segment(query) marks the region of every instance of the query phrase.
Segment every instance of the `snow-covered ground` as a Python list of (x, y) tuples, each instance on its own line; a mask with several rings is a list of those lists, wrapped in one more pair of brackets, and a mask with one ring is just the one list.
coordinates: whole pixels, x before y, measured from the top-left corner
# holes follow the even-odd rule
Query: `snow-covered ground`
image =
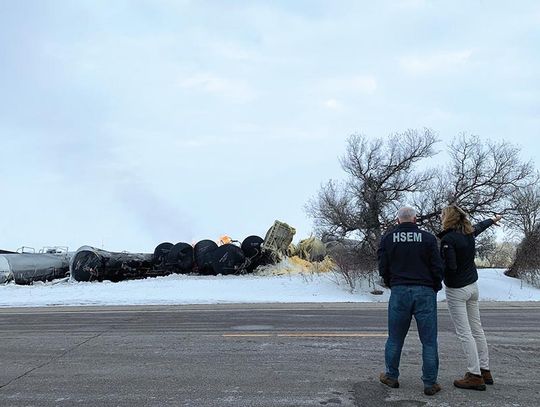
[[(167, 304), (249, 303), (294, 302), (379, 302), (388, 300), (389, 290), (385, 290), (382, 295), (369, 294), (371, 290), (365, 282), (352, 293), (344, 282), (340, 282), (332, 272), (318, 274), (308, 273), (292, 273), (281, 275), (224, 276), (211, 277), (176, 275), (115, 283), (107, 282), (80, 283), (67, 281), (35, 284), (31, 286), (20, 286), (12, 284), (0, 286), (0, 307), (37, 306)], [(482, 301), (540, 301), (540, 289), (523, 284), (519, 280), (505, 277), (502, 270), (492, 269), (479, 270), (479, 284)], [(442, 302), (445, 298), (444, 290), (438, 294), (438, 300)]]

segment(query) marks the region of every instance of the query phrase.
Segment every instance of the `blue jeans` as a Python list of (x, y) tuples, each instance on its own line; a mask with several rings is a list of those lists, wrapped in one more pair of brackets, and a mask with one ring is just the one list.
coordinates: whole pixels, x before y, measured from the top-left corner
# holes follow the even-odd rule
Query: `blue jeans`
[(398, 285), (392, 287), (388, 310), (388, 330), (389, 334), (385, 348), (386, 375), (391, 378), (397, 379), (399, 375), (399, 368), (401, 353), (405, 338), (408, 332), (413, 314), (415, 318), (422, 347), (422, 357), (423, 361), (422, 378), (425, 388), (435, 384), (437, 380), (439, 360), (438, 358), (436, 293), (431, 287), (415, 285)]

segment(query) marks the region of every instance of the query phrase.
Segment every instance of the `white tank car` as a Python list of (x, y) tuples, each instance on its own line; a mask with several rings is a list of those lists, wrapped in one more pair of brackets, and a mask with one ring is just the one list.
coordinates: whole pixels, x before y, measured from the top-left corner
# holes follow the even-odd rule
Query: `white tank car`
[(28, 252), (6, 253), (0, 254), (0, 283), (4, 283), (12, 280), (17, 284), (31, 284), (36, 281), (49, 281), (54, 279), (66, 277), (69, 272), (69, 262), (71, 255), (68, 251), (63, 248), (54, 247), (44, 249), (39, 253)]

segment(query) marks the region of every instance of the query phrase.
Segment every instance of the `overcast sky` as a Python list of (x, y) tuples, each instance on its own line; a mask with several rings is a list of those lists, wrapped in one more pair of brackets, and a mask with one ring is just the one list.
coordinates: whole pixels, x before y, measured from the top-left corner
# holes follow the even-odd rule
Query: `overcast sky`
[(72, 250), (85, 243), (106, 249), (151, 252), (160, 241), (192, 242), (225, 234), (240, 240), (251, 234), (263, 235), (276, 218), (297, 227), (297, 238), (308, 237), (313, 226), (303, 207), (325, 181), (344, 177), (337, 158), (343, 154), (347, 136), (355, 132), (375, 137), (412, 128), (431, 127), (442, 138), (441, 149), (462, 130), (490, 139), (507, 139), (522, 146), (524, 157), (540, 162), (540, 3), (533, 1), (291, 1), (28, 1), (0, 0), (0, 167), (1, 187), (0, 248), (13, 249), (22, 246), (68, 245)]

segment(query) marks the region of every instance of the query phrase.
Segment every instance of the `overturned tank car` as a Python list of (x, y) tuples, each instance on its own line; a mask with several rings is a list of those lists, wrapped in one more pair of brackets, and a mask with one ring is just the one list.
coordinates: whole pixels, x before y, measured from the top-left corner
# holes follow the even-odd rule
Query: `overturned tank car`
[(71, 254), (69, 253), (67, 248), (60, 247), (43, 248), (40, 252), (28, 251), (28, 248), (22, 248), (17, 252), (9, 252), (3, 251), (0, 255), (0, 283), (5, 283), (13, 280), (17, 284), (27, 285), (39, 281), (50, 281), (54, 279), (63, 278), (69, 275), (69, 263)]
[(70, 266), (71, 278), (77, 281), (99, 281), (108, 280), (116, 282), (121, 280), (143, 278), (153, 275), (161, 275), (152, 272), (153, 266), (153, 254), (118, 252), (111, 252), (99, 249), (89, 246), (83, 246), (77, 250), (72, 259)]
[(246, 258), (241, 248), (233, 244), (225, 244), (208, 253), (205, 259), (207, 272), (212, 275), (217, 275), (221, 274), (224, 275), (237, 274), (245, 271), (245, 266)]

